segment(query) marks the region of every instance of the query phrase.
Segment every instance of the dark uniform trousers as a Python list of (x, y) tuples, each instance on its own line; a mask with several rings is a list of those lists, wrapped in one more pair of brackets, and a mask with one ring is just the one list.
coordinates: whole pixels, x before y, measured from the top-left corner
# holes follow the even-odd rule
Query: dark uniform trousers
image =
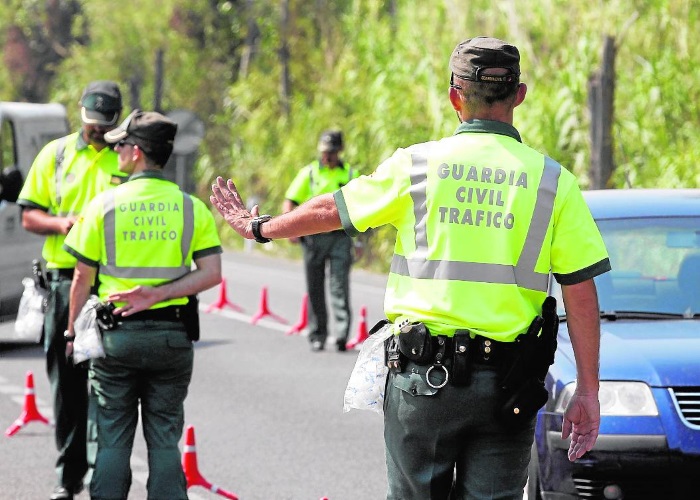
[(75, 491), (81, 484), (88, 467), (86, 457), (86, 430), (88, 399), (87, 374), (85, 367), (73, 365), (72, 361), (66, 359), (65, 352), (66, 345), (64, 335), (68, 320), (68, 309), (71, 281), (68, 271), (61, 276), (56, 272), (50, 272), (49, 291), (44, 326), (44, 345), (47, 363), (47, 371), (51, 386), (55, 424), (55, 439), (59, 454), (56, 464), (58, 484)]
[(351, 320), (349, 288), (349, 277), (353, 256), (353, 240), (343, 230), (303, 237), (302, 239), (309, 306), (308, 316), (309, 342), (317, 341), (325, 342), (328, 332), (328, 320), (325, 291), (326, 264), (329, 263), (330, 276), (329, 283), (330, 300), (335, 322), (335, 336), (338, 344), (345, 344), (348, 337)]
[[(498, 371), (493, 367), (474, 365), (469, 386), (458, 387), (448, 383), (438, 390), (426, 384), (425, 374), (430, 366), (419, 366), (409, 361), (401, 374), (389, 373), (384, 407), (386, 459), (388, 472), (388, 500), (463, 500), (522, 499), (527, 476), (526, 470), (534, 437), (535, 418), (521, 430), (508, 430), (494, 419), (498, 402)], [(443, 370), (433, 370), (430, 375), (432, 384), (439, 386), (444, 379)]]
[(130, 457), (139, 415), (140, 404), (143, 431), (148, 449), (149, 476), (147, 486), (149, 500), (187, 500), (187, 489), (178, 443), (182, 435), (184, 420), (184, 404), (193, 369), (193, 347), (181, 322), (152, 320), (123, 321), (116, 329), (103, 332), (103, 343), (106, 357), (92, 360), (90, 371), (90, 410), (88, 432), (88, 456), (91, 469), (89, 473), (91, 499), (112, 500), (127, 499), (131, 483)]

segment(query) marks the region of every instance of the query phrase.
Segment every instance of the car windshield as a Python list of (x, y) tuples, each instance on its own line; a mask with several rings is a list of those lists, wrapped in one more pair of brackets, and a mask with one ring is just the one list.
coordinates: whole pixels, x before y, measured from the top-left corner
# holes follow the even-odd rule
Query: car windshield
[[(607, 319), (630, 318), (638, 317), (646, 319), (672, 317), (687, 318), (700, 317), (700, 217), (659, 217), (649, 218), (602, 220), (596, 221), (609, 251), (612, 270), (595, 278), (602, 316)], [(552, 293), (558, 300), (560, 315), (564, 314), (561, 298), (561, 288), (553, 281)]]

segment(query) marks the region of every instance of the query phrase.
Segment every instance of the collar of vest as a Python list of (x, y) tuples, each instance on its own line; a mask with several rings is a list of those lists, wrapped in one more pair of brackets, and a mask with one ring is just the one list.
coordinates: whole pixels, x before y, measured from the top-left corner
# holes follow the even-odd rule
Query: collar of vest
[(165, 179), (164, 174), (162, 170), (147, 170), (133, 175), (129, 177), (129, 181), (142, 178)]
[(83, 131), (81, 128), (77, 135), (75, 150), (82, 150), (88, 147), (89, 144), (84, 140), (83, 135)]
[(463, 133), (493, 133), (508, 136), (513, 138), (520, 142), (522, 142), (519, 132), (511, 125), (504, 122), (489, 120), (475, 119), (463, 122), (459, 125), (454, 134), (455, 135)]
[(339, 163), (333, 167), (328, 167), (322, 164), (321, 160), (315, 160), (314, 164), (311, 164), (315, 166), (320, 170), (321, 169), (333, 169), (338, 168), (343, 169), (347, 169), (348, 165), (348, 164), (341, 159), (338, 159)]

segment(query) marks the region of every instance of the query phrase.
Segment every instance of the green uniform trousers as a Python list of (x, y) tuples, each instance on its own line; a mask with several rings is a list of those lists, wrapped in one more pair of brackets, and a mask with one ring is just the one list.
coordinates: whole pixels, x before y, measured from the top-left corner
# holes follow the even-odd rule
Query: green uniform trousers
[(83, 366), (75, 367), (71, 360), (67, 360), (65, 354), (66, 343), (64, 336), (68, 320), (68, 308), (71, 280), (68, 276), (49, 280), (49, 291), (44, 326), (44, 345), (46, 356), (48, 377), (51, 387), (55, 425), (55, 440), (59, 455), (56, 462), (57, 484), (75, 492), (82, 484), (83, 478), (88, 468), (86, 456), (86, 429), (88, 400), (87, 369)]
[(106, 357), (92, 360), (89, 373), (91, 390), (88, 426), (88, 458), (91, 469), (89, 473), (91, 500), (127, 500), (131, 482), (130, 458), (138, 419), (140, 405), (144, 437), (147, 445), (149, 473), (147, 488), (149, 500), (187, 500), (186, 479), (180, 462), (181, 456), (178, 446), (184, 423), (184, 404), (193, 369), (193, 347), (182, 324), (178, 322), (144, 320), (140, 321), (125, 321), (117, 328), (103, 333), (103, 343)]
[[(384, 408), (385, 427), (384, 431), (388, 481), (387, 500), (463, 500), (522, 499), (533, 440), (536, 417), (524, 428), (517, 430), (507, 429), (494, 418), (498, 403), (498, 373), (494, 368), (474, 364), (470, 385), (457, 387), (448, 382), (442, 389), (431, 388), (426, 382), (425, 374), (429, 366), (419, 366), (409, 362), (401, 374), (389, 373)], [(432, 385), (440, 385), (444, 378), (442, 369), (434, 369), (430, 374)]]
[(348, 337), (351, 320), (349, 282), (349, 278), (352, 262), (353, 241), (343, 230), (303, 237), (302, 240), (308, 296), (309, 300), (308, 317), (309, 342), (319, 341), (325, 342), (328, 332), (328, 318), (325, 293), (326, 265), (329, 264), (330, 277), (329, 286), (331, 305), (334, 314), (335, 336), (338, 344), (345, 344)]

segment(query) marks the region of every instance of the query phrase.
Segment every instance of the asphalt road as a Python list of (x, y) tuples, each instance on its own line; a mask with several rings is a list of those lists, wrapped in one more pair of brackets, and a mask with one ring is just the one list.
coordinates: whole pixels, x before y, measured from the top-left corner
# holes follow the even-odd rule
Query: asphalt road
[[(381, 414), (355, 410), (343, 414), (343, 393), (358, 352), (337, 353), (331, 344), (324, 352), (312, 353), (304, 336), (286, 334), (300, 317), (304, 285), (301, 263), (267, 257), (264, 252), (252, 254), (228, 252), (223, 256), (227, 298), (242, 309), (203, 310), (220, 299), (221, 286), (201, 294), (202, 339), (195, 346), (195, 371), (186, 403), (185, 426), (194, 426), (198, 467), (205, 479), (245, 500), (320, 500), (384, 499), (386, 486)], [(11, 437), (0, 436), (0, 461), (3, 479), (0, 499), (29, 500), (46, 499), (54, 485), (53, 464), (56, 456), (51, 427), (34, 421)], [(24, 399), (26, 372), (33, 372), (37, 405), (44, 416), (52, 418), (48, 381), (45, 373), (43, 352), (39, 346), (0, 346), (0, 425), (4, 431), (20, 415)], [(355, 316), (351, 337), (360, 329), (360, 308), (367, 307), (367, 328), (381, 319), (385, 277), (354, 270), (352, 276), (352, 308)], [(147, 455), (139, 429), (132, 457), (133, 483), (129, 499), (146, 500)], [(269, 311), (287, 321), (283, 323), (268, 315), (253, 326), (250, 319), (260, 311), (264, 293)], [(197, 485), (188, 490), (192, 500), (223, 498)], [(75, 499), (88, 499), (85, 491)]]

